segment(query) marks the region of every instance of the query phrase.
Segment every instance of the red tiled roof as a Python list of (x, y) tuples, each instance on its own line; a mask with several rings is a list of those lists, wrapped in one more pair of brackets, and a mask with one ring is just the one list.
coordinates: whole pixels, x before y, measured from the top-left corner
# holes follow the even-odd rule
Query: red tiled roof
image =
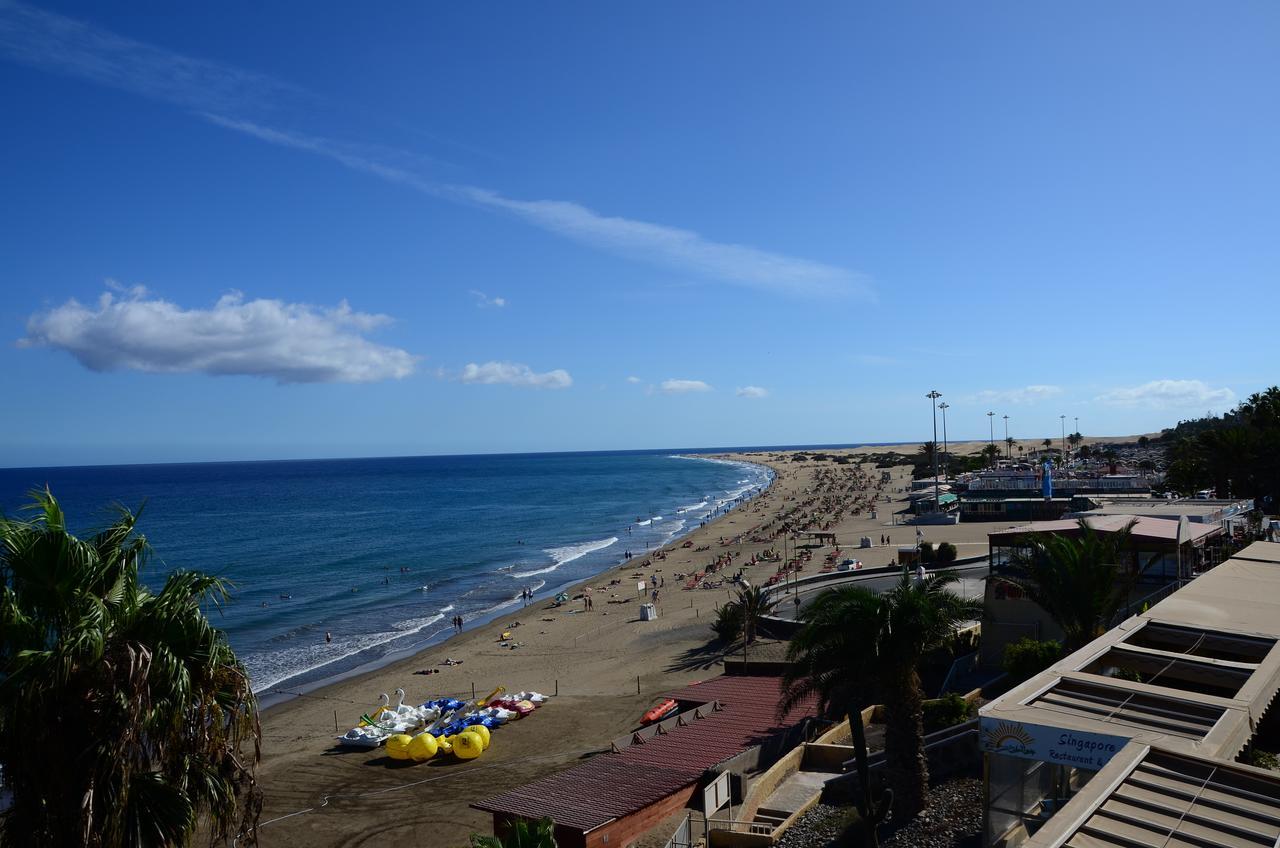
[(682, 703), (719, 701), (723, 709), (614, 753), (600, 755), (579, 766), (472, 805), (477, 809), (534, 819), (549, 815), (556, 823), (585, 832), (642, 809), (697, 781), (706, 770), (817, 713), (817, 701), (807, 700), (780, 721), (775, 712), (782, 692), (778, 677), (724, 676), (666, 693)]
[(699, 779), (702, 769), (670, 768), (628, 762), (615, 754), (603, 754), (575, 767), (472, 805), (476, 809), (534, 819), (548, 816), (558, 825), (587, 832), (657, 802)]

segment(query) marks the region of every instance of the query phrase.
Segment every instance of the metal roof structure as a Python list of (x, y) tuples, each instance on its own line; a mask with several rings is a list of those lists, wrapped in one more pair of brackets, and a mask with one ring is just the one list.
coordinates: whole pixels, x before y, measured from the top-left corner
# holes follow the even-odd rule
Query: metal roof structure
[(1222, 761), (1200, 759), (1147, 746), (1131, 745), (1104, 767), (1077, 797), (1025, 844), (1023, 848), (1207, 848), (1272, 848), (1280, 843), (1280, 774)]
[(664, 721), (665, 732), (635, 734), (625, 747), (595, 757), (581, 765), (473, 804), (476, 809), (531, 819), (549, 816), (559, 825), (587, 832), (639, 811), (698, 781), (710, 768), (786, 730), (803, 719), (816, 715), (817, 701), (809, 698), (779, 722), (776, 714), (782, 691), (779, 677), (725, 675), (664, 694), (686, 707), (700, 703), (699, 718)]
[(1280, 775), (1232, 761), (1249, 742), (1280, 688), (1280, 543), (1254, 543), (1223, 564), (1199, 576), (1142, 615), (1137, 615), (980, 709), (983, 725), (1014, 740), (1023, 728), (1050, 728), (1053, 736), (1081, 733), (1085, 739), (1113, 740), (1119, 746), (1095, 775), (1028, 840), (1023, 848), (1275, 848), (1280, 845)]
[[(1177, 542), (1178, 522), (1165, 519), (1124, 514), (1091, 516), (1084, 519), (1089, 527), (1100, 533), (1117, 533), (1133, 522), (1132, 538), (1136, 541), (1154, 541), (1172, 543)], [(989, 537), (992, 543), (1009, 543), (1020, 537), (1041, 533), (1066, 534), (1079, 531), (1078, 519), (1063, 519), (1036, 522), (990, 533)], [(1198, 542), (1205, 537), (1220, 533), (1222, 529), (1217, 525), (1194, 522), (1187, 528), (1185, 542)]]
[(1168, 499), (1156, 499), (1147, 497), (1090, 498), (1098, 504), (1090, 509), (1081, 511), (1079, 515), (1096, 516), (1122, 514), (1176, 520), (1184, 516), (1194, 522), (1210, 522), (1242, 513), (1252, 508), (1252, 501), (1239, 499), (1194, 499), (1190, 498)]
[[(1200, 576), (1142, 614), (1133, 617), (982, 708), (983, 720), (1021, 722), (1119, 736), (1210, 756), (1234, 757), (1247, 741), (1280, 688), (1280, 544), (1258, 543)], [(1161, 525), (1174, 523), (1150, 518)]]

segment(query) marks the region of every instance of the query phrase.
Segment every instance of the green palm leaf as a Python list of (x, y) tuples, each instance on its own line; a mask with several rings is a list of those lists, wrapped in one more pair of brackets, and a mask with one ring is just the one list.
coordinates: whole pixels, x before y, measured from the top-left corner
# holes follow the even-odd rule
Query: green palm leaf
[(58, 501), (47, 490), (33, 493), (29, 520), (0, 519), (0, 763), (14, 800), (0, 823), (0, 845), (166, 846), (187, 844), (199, 828), (216, 845), (237, 834), (241, 845), (252, 843), (261, 798), (253, 777), (259, 738), (256, 707), (246, 672), (221, 633), (207, 619), (201, 605), (217, 606), (229, 599), (229, 587), (218, 578), (191, 572), (173, 572), (158, 593), (147, 588), (138, 575), (150, 556), (146, 540), (136, 532), (138, 515), (120, 508), (115, 522), (86, 540), (72, 535)]

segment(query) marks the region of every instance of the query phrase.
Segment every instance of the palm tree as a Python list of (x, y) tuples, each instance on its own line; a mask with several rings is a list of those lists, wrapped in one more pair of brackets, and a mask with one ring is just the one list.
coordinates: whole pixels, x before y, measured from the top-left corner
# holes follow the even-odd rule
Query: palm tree
[(736, 603), (742, 611), (743, 621), (743, 636), (746, 643), (754, 642), (758, 626), (762, 620), (772, 614), (778, 603), (778, 599), (772, 599), (768, 591), (758, 586), (749, 586), (738, 590)]
[(1083, 440), (1082, 435), (1078, 432), (1076, 432), (1068, 435), (1068, 441), (1071, 448), (1077, 448)]
[(1085, 645), (1105, 631), (1120, 608), (1125, 605), (1136, 582), (1151, 563), (1139, 568), (1128, 552), (1131, 533), (1136, 520), (1117, 532), (1105, 535), (1097, 532), (1081, 518), (1078, 536), (1054, 534), (1028, 536), (1003, 573), (997, 578), (1020, 589), (1055, 621), (1064, 633), (1064, 651), (1069, 653)]
[[(927, 762), (923, 745), (923, 695), (918, 669), (924, 655), (944, 644), (963, 622), (981, 617), (981, 601), (961, 599), (947, 588), (958, 577), (945, 571), (918, 582), (905, 570), (896, 586), (879, 595), (863, 587), (851, 586), (824, 591), (801, 614), (801, 628), (790, 643), (782, 709), (784, 713), (806, 698), (817, 695), (825, 711), (848, 714), (855, 736), (855, 747), (864, 751), (859, 710), (881, 697), (886, 717), (886, 777), (894, 798), (893, 819), (903, 822), (923, 810), (928, 782)], [(870, 792), (865, 773), (861, 775), (864, 792)], [(863, 803), (870, 809), (869, 793)]]
[(778, 603), (778, 599), (773, 599), (768, 591), (757, 586), (749, 586), (739, 589), (737, 599), (731, 602), (740, 612), (741, 631), (744, 667), (744, 672), (748, 661), (748, 646), (755, 641), (758, 627), (761, 621), (772, 614)]
[(1046, 437), (1042, 442), (1042, 447), (1047, 451), (1052, 445), (1052, 440)]
[(989, 466), (993, 465), (998, 455), (998, 448), (992, 444), (982, 447), (981, 454), (985, 459), (986, 464)]
[(1009, 436), (1004, 439), (1008, 449), (1007, 454), (1008, 458), (1011, 458), (1012, 454), (1012, 450), (1015, 443), (1014, 437)]
[(936, 442), (930, 441), (926, 441), (918, 448), (919, 461), (931, 466), (934, 460), (935, 453), (939, 452)]
[(260, 734), (255, 700), (243, 665), (203, 613), (202, 602), (218, 606), (229, 597), (227, 587), (220, 579), (195, 572), (172, 572), (157, 593), (145, 586), (138, 575), (150, 552), (146, 540), (136, 531), (137, 514), (123, 509), (114, 524), (84, 540), (71, 534), (57, 500), (47, 490), (33, 493), (33, 520), (0, 519), (0, 762), (13, 803), (0, 821), (0, 844), (84, 845), (97, 847), (186, 845), (198, 829), (216, 843), (233, 836), (253, 842), (262, 798), (254, 780)]
[(474, 834), (470, 837), (471, 848), (557, 848), (557, 843), (554, 837), (554, 824), (550, 818), (544, 818), (532, 824), (522, 819), (512, 821), (504, 837), (489, 836)]

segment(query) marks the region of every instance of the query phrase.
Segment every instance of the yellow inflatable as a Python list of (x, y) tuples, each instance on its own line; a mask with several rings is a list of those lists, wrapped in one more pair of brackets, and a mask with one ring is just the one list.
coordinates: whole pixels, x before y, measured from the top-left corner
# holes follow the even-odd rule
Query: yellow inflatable
[(480, 736), (469, 730), (454, 737), (452, 741), (453, 754), (460, 759), (469, 760), (477, 757), (484, 751), (484, 744)]
[(437, 738), (438, 751), (443, 754), (449, 754), (453, 752), (452, 741), (453, 737), (445, 736)]
[(428, 733), (422, 733), (412, 738), (407, 747), (407, 752), (412, 759), (417, 762), (424, 762), (434, 757), (439, 748), (437, 738)]
[(487, 750), (491, 743), (491, 734), (488, 728), (481, 724), (477, 724), (467, 728), (466, 732), (473, 733), (480, 737), (483, 744), (483, 750)]
[(385, 745), (387, 754), (390, 758), (398, 760), (405, 760), (410, 758), (409, 747), (413, 738), (405, 734), (396, 734), (387, 739)]
[(493, 700), (501, 694), (505, 693), (505, 687), (499, 686), (482, 699), (477, 702), (477, 706), (484, 707), (488, 702)]

